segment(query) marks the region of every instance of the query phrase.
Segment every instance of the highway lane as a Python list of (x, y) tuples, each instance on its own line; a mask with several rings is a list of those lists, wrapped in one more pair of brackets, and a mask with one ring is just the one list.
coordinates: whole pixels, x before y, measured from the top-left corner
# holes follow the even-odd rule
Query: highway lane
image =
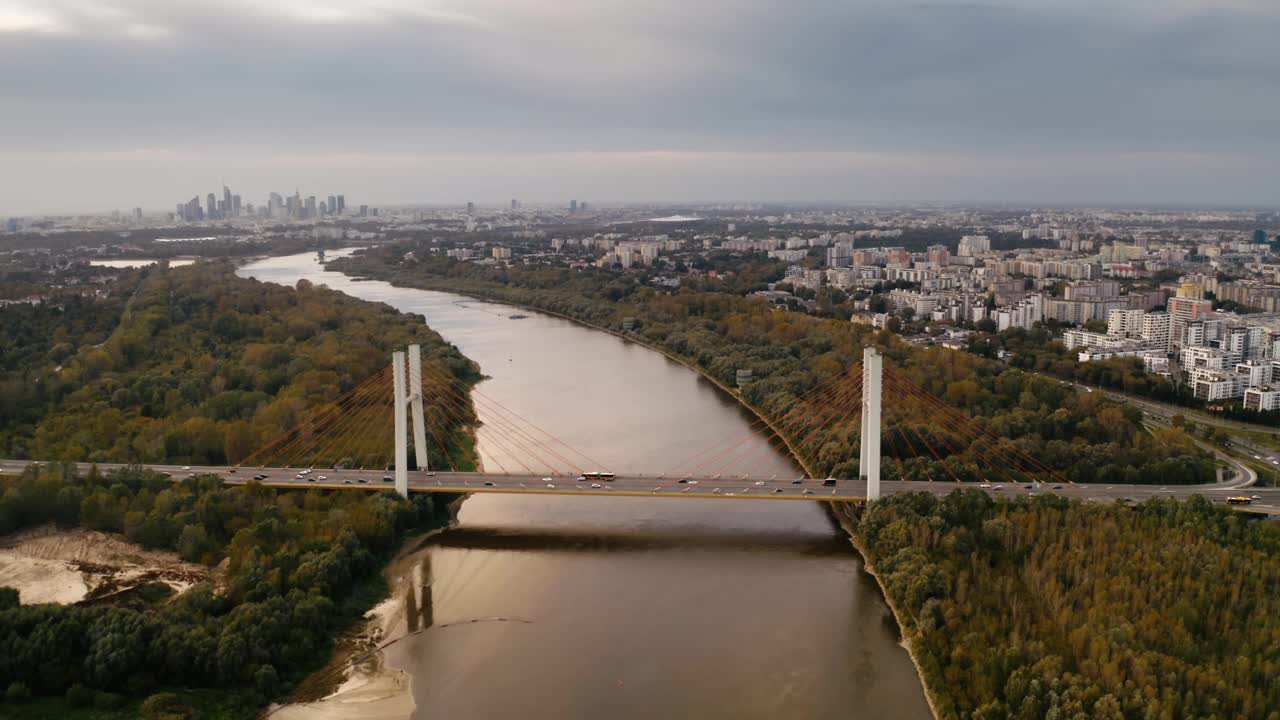
[[(1049, 374), (1027, 371), (1032, 374), (1067, 385), (1086, 393), (1101, 393), (1105, 398), (1117, 402), (1130, 404), (1140, 409), (1152, 419), (1169, 424), (1173, 416), (1181, 415), (1189, 422), (1237, 432), (1276, 433), (1277, 428), (1264, 425), (1222, 418), (1202, 410), (1170, 404), (1114, 390), (1063, 379)], [(1236, 435), (1230, 435), (1231, 444), (1255, 460), (1266, 465), (1280, 472), (1280, 451), (1256, 446)]]
[[(577, 475), (522, 475), (498, 473), (409, 472), (410, 492), (482, 493), (486, 492), (571, 495), (671, 497), (726, 499), (860, 501), (866, 497), (864, 480), (838, 480), (833, 488), (824, 485), (822, 480), (786, 477), (715, 476), (699, 477), (619, 475), (613, 481), (577, 479)], [(886, 481), (881, 484), (885, 495), (918, 490), (944, 496), (960, 487), (978, 488), (998, 498), (1050, 494), (1091, 502), (1141, 501), (1154, 497), (1186, 498), (1199, 494), (1224, 505), (1228, 496), (1245, 495), (1255, 498), (1253, 504), (1234, 508), (1269, 514), (1280, 514), (1280, 488), (1238, 488), (1229, 484), (1180, 486), (1075, 484), (959, 484), (951, 482)], [(281, 488), (366, 489), (393, 490), (391, 471), (315, 469), (304, 475), (300, 468), (239, 468), (156, 465), (148, 467), (177, 479), (204, 474), (214, 474), (230, 484), (245, 484), (259, 475), (264, 485)], [(27, 465), (26, 461), (0, 460), (0, 475), (20, 473)], [(99, 464), (101, 471), (123, 466)], [(87, 472), (91, 465), (80, 463), (80, 472)]]

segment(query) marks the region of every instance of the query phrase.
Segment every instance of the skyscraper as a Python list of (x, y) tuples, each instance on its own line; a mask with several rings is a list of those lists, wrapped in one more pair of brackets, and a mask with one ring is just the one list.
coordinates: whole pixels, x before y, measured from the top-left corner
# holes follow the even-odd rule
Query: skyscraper
[(231, 214), (237, 217), (241, 215), (241, 205), (242, 199), (239, 194), (232, 195)]
[(337, 210), (337, 203), (335, 195), (329, 195), (327, 201), (327, 212), (330, 214), (336, 214)]
[(511, 201), (511, 210), (516, 210), (519, 208), (519, 204), (518, 200), (513, 198)]
[(207, 208), (206, 213), (209, 219), (215, 219), (217, 214), (217, 199), (214, 193), (210, 192), (207, 196), (206, 201)]
[(342, 214), (345, 209), (345, 199), (344, 195), (339, 194), (337, 197), (337, 213)]
[(224, 184), (223, 189), (223, 216), (226, 217), (233, 215), (233, 203), (232, 194), (228, 186)]
[(571, 200), (570, 202), (569, 209), (570, 213), (576, 213), (578, 209), (578, 200)]
[(475, 203), (470, 201), (466, 203), (466, 211), (468, 215), (474, 215), (475, 207)]

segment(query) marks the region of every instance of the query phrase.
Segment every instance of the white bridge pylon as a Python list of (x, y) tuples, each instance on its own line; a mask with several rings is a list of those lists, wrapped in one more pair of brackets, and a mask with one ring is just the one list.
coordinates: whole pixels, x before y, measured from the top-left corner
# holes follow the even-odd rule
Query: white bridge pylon
[(396, 492), (408, 499), (408, 443), (409, 437), (408, 416), (411, 409), (413, 424), (413, 440), (417, 470), (428, 470), (428, 460), (422, 392), (422, 366), (420, 345), (413, 344), (408, 347), (407, 363), (405, 351), (395, 351), (393, 355), (394, 457), (394, 481)]
[(859, 475), (866, 481), (866, 495), (868, 501), (880, 499), (881, 423), (882, 357), (875, 348), (867, 346), (864, 350), (863, 369), (863, 407), (861, 425)]

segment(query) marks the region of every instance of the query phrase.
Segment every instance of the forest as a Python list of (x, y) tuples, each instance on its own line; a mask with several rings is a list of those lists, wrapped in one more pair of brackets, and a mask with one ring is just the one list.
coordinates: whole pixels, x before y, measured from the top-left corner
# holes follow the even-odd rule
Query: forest
[[(148, 585), (125, 602), (25, 606), (12, 588), (0, 588), (0, 688), (9, 702), (0, 712), (85, 712), (113, 717), (256, 717), (264, 703), (281, 695), (326, 660), (335, 636), (354, 622), (386, 591), (379, 569), (407, 535), (446, 523), (449, 510), (426, 495), (407, 501), (389, 493), (278, 492), (256, 484), (225, 488), (218, 476), (195, 476), (176, 481), (131, 464), (159, 461), (205, 465), (235, 464), (269, 440), (304, 435), (310, 419), (387, 367), (392, 350), (414, 341), (423, 345), (424, 364), (463, 395), (480, 376), (475, 365), (425, 326), (423, 319), (301, 281), (295, 289), (238, 277), (228, 262), (204, 262), (182, 268), (153, 267), (120, 274), (104, 297), (0, 308), (0, 457), (43, 460), (19, 477), (0, 476), (0, 535), (48, 523), (121, 534), (144, 548), (174, 550), (185, 560), (217, 567), (217, 581), (174, 595), (162, 584)], [(471, 447), (473, 408), (468, 412), (430, 414), (427, 427), (456, 447), (442, 449), (464, 466)], [(78, 474), (73, 464), (59, 461), (130, 463), (126, 469)], [(370, 442), (390, 451), (390, 431), (372, 436)]]
[[(425, 364), (462, 391), (479, 378), (478, 369), (416, 316), (400, 314), (386, 305), (364, 302), (302, 280), (295, 289), (236, 276), (229, 262), (204, 262), (180, 268), (151, 267), (125, 273), (109, 285), (109, 296), (97, 299), (72, 298), (63, 303), (0, 307), (0, 458), (126, 463), (167, 462), (206, 466), (238, 463), (281, 432), (300, 425), (389, 364), (392, 351), (414, 341), (422, 345)], [(439, 434), (455, 445), (465, 445), (466, 432), (450, 426)], [(390, 432), (365, 451), (390, 451)], [(431, 423), (458, 423), (442, 415), (432, 415)], [(451, 456), (467, 455), (466, 448), (449, 447)]]
[(894, 496), (868, 507), (855, 527), (859, 542), (894, 604), (942, 716), (980, 720), (1036, 720), (1043, 719), (1154, 720), (1194, 718), (1280, 719), (1280, 565), (1280, 524), (1247, 519), (1197, 497), (1185, 502), (1157, 498), (1134, 507), (1079, 503), (1049, 496), (1001, 502), (969, 489), (939, 499), (924, 493)]
[(174, 597), (164, 584), (140, 587), (142, 601), (130, 604), (24, 605), (13, 588), (0, 588), (0, 685), (11, 708), (24, 707), (30, 698), (62, 697), (67, 705), (135, 717), (150, 706), (165, 705), (165, 713), (143, 712), (144, 717), (256, 718), (263, 704), (285, 693), (328, 658), (335, 635), (358, 619), (387, 590), (379, 570), (407, 534), (447, 523), (449, 509), (425, 493), (406, 501), (389, 492), (365, 493), (276, 491), (262, 486), (223, 487), (218, 476), (199, 476), (178, 482), (138, 467), (79, 476), (72, 465), (52, 464), (1, 480), (0, 519), (6, 531), (47, 523), (121, 533), (143, 547), (176, 551), (187, 561), (226, 565), (217, 582), (197, 585)]
[[(734, 385), (738, 369), (752, 370), (753, 380), (741, 387), (740, 398), (764, 415), (777, 420), (793, 410), (808, 392), (860, 362), (864, 346), (878, 346), (898, 375), (970, 420), (942, 413), (925, 398), (899, 393), (885, 407), (887, 445), (886, 479), (1019, 480), (1031, 477), (1082, 482), (1188, 484), (1214, 481), (1215, 463), (1180, 429), (1145, 430), (1140, 411), (1020, 368), (969, 353), (908, 344), (895, 334), (864, 325), (779, 310), (746, 294), (762, 285), (750, 271), (706, 281), (700, 290), (659, 291), (631, 277), (597, 270), (526, 266), (486, 266), (432, 256), (428, 247), (411, 246), (420, 261), (402, 264), (403, 247), (384, 247), (335, 262), (332, 267), (355, 275), (377, 277), (399, 284), (471, 294), (551, 311), (612, 331), (621, 331), (624, 318), (634, 320), (633, 337), (689, 361), (728, 387)], [(806, 463), (816, 474), (857, 477), (857, 419), (832, 417), (821, 443), (799, 444)]]

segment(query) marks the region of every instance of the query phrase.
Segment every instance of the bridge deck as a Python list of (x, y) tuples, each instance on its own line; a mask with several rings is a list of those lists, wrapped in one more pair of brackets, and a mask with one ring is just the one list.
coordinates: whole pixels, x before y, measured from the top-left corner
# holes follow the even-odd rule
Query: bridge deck
[[(576, 480), (578, 476), (410, 471), (409, 492), (486, 493), (759, 500), (781, 500), (862, 501), (865, 497), (865, 482), (857, 480), (837, 480), (835, 487), (825, 487), (822, 480), (785, 477), (618, 475), (613, 481)], [(1006, 484), (983, 489), (994, 496), (1023, 496), (1046, 493), (1088, 501), (1114, 501), (1129, 498), (1139, 502), (1152, 497), (1186, 498), (1199, 493), (1220, 504), (1233, 495), (1258, 495), (1253, 504), (1233, 507), (1256, 513), (1280, 515), (1280, 488), (1241, 488), (1231, 484), (1180, 486), (1064, 484), (1032, 486)], [(155, 465), (147, 467), (178, 479), (197, 474), (215, 474), (230, 484), (245, 484), (258, 475), (266, 475), (260, 482), (266, 486), (287, 489), (318, 488), (330, 490), (394, 490), (390, 471), (316, 469), (300, 477), (301, 468), (240, 468), (233, 473), (229, 467)], [(943, 495), (961, 486), (954, 483), (883, 481), (883, 494), (922, 491)], [(28, 465), (28, 461), (0, 460), (0, 475), (19, 473)], [(117, 464), (99, 464), (101, 470), (123, 467)], [(87, 472), (91, 464), (78, 463), (81, 472)], [(979, 488), (974, 483), (962, 487)]]

